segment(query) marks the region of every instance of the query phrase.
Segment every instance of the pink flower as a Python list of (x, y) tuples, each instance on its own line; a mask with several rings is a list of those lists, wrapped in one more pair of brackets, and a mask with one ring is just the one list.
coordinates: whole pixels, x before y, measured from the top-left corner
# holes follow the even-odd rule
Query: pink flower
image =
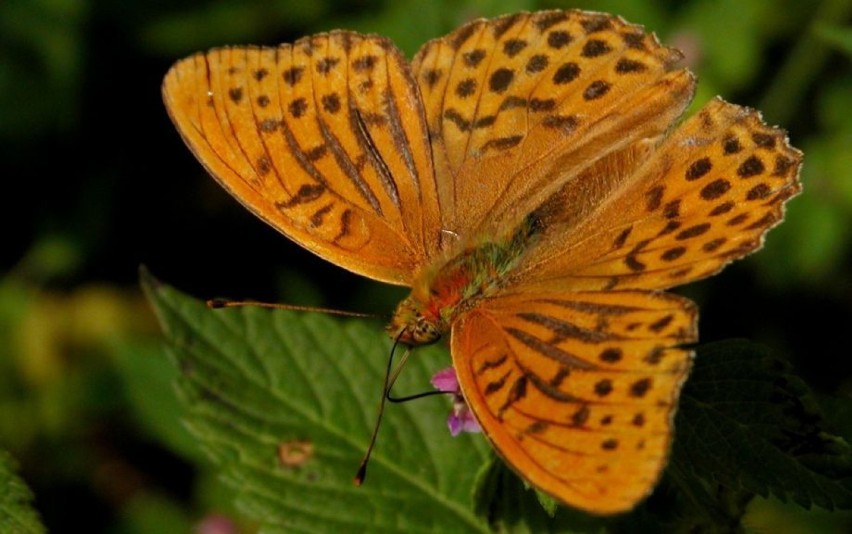
[(451, 367), (439, 371), (432, 377), (431, 382), (434, 387), (439, 390), (452, 395), (453, 399), (453, 406), (448, 419), (448, 426), (452, 436), (456, 436), (463, 431), (472, 433), (481, 432), (481, 427), (470, 410), (461, 392), (456, 374), (454, 369)]
[(203, 518), (195, 527), (195, 534), (239, 534), (239, 529), (232, 519), (222, 514), (212, 513)]

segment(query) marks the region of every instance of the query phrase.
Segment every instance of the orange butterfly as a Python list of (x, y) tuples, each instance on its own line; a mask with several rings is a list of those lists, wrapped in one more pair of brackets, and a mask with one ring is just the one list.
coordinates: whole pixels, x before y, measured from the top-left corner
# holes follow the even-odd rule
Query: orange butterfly
[(445, 37), (427, 43), (409, 64), (388, 39), (337, 30), (275, 47), (226, 47), (183, 59), (168, 72), (162, 88), (167, 108), (182, 137), (210, 173), (247, 208), (297, 243), (340, 266), (373, 279), (413, 287), (388, 326), (390, 334), (411, 345), (430, 343), (450, 331), (453, 362), (464, 397), (496, 450), (526, 481), (571, 506), (602, 515), (628, 510), (651, 491), (665, 463), (672, 436), (672, 417), (693, 353), (680, 345), (696, 341), (697, 308), (688, 300), (659, 290), (705, 277), (762, 246), (763, 233), (783, 219), (783, 203), (799, 191), (800, 152), (790, 146), (781, 130), (765, 125), (757, 112), (715, 99), (677, 128), (673, 127), (693, 97), (695, 81), (691, 72), (674, 66), (682, 55), (616, 16), (577, 11), (546, 11), (473, 21)]

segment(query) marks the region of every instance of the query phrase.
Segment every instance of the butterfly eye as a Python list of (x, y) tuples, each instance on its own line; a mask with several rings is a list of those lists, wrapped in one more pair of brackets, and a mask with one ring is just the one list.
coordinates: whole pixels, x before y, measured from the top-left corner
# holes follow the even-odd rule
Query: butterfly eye
[(436, 323), (422, 316), (418, 316), (411, 334), (411, 340), (414, 344), (423, 345), (434, 343), (441, 337), (441, 331)]

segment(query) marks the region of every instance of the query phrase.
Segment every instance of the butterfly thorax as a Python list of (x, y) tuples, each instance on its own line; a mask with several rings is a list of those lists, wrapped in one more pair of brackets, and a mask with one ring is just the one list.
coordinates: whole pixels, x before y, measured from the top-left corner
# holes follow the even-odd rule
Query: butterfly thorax
[(535, 215), (526, 217), (507, 238), (499, 241), (481, 241), (462, 248), (461, 252), (427, 269), (413, 285), (411, 294), (399, 304), (387, 329), (388, 333), (403, 343), (411, 345), (422, 345), (435, 342), (448, 331), (455, 318), (475, 305), (479, 299), (487, 297), (505, 285), (507, 274), (515, 268), (542, 228), (540, 221)]

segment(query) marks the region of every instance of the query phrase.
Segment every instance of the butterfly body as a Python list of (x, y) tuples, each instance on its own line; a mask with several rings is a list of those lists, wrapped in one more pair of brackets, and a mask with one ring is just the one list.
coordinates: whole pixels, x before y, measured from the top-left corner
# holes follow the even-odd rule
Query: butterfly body
[(419, 279), (414, 281), (411, 294), (399, 304), (387, 328), (388, 334), (405, 344), (418, 345), (432, 343), (448, 332), (452, 324), (460, 314), (476, 306), (478, 300), (489, 297), (503, 288), (511, 272), (518, 264), (529, 247), (533, 246), (542, 229), (542, 222), (536, 212), (528, 216), (502, 241), (485, 241), (462, 247), (460, 252), (446, 260), (426, 269)]
[(342, 31), (319, 34), (275, 47), (222, 47), (178, 61), (163, 81), (164, 102), (183, 139), (211, 174), (245, 206), (295, 242), (339, 266), (375, 280), (412, 287), (387, 327), (390, 335), (409, 345), (430, 344), (449, 331), (453, 364), (464, 399), (497, 452), (529, 483), (571, 506), (601, 515), (629, 510), (650, 493), (666, 464), (679, 392), (688, 373), (697, 332), (697, 309), (691, 301), (663, 290), (709, 276), (762, 246), (764, 233), (783, 219), (785, 202), (800, 191), (798, 172), (802, 157), (780, 129), (766, 125), (757, 112), (714, 98), (690, 118), (680, 120), (695, 92), (695, 76), (677, 65), (682, 55), (639, 27), (603, 13), (555, 10), (476, 20), (424, 46), (409, 63), (387, 38)]

